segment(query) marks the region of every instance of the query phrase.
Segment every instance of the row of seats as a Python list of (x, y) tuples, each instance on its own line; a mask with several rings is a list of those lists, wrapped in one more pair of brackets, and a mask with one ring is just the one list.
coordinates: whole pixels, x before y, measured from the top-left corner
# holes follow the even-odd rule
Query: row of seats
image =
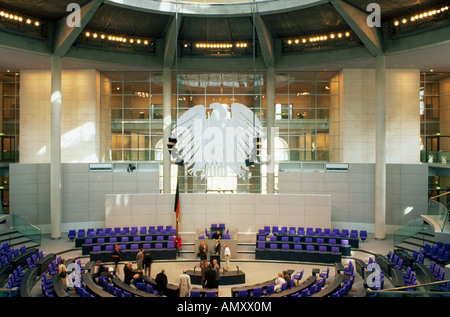
[(424, 245), (424, 248), (420, 249), (418, 252), (426, 257), (443, 264), (447, 263), (450, 259), (450, 244), (446, 243), (438, 242), (434, 245), (428, 244), (428, 243)]
[(276, 226), (264, 226), (264, 229), (259, 229), (257, 233), (264, 234), (280, 234), (303, 235), (330, 236), (340, 237), (359, 238), (363, 241), (367, 239), (367, 230), (360, 230), (358, 233), (358, 230), (339, 229), (323, 228), (317, 228), (307, 227), (306, 229), (303, 227), (288, 227), (284, 226), (280, 227)]
[(2, 266), (9, 265), (11, 261), (13, 258), (25, 253), (26, 253), (27, 249), (25, 245), (20, 247), (21, 248), (11, 248), (8, 242), (5, 242), (1, 247), (2, 251), (0, 257), (0, 266)]
[[(138, 250), (141, 248), (139, 243), (121, 243), (123, 244), (118, 244), (121, 251), (122, 250), (134, 250), (132, 251)], [(114, 245), (110, 244), (105, 244), (107, 245), (93, 245), (92, 247), (92, 251), (94, 252), (107, 251), (113, 251)], [(155, 249), (163, 249), (165, 244), (161, 242), (159, 243), (155, 243), (153, 244)], [(175, 241), (167, 241), (166, 246), (166, 248), (173, 248), (175, 247), (174, 242)], [(146, 250), (151, 248), (152, 243), (142, 243), (142, 248)]]
[(310, 297), (318, 293), (325, 287), (326, 283), (326, 278), (323, 278), (321, 279), (309, 287), (304, 289), (301, 291), (290, 295), (290, 297)]
[[(332, 252), (341, 253), (340, 249), (338, 246), (334, 246), (330, 247), (323, 245), (303, 245), (299, 243), (298, 244), (276, 243), (269, 243), (269, 249), (275, 250), (276, 249), (280, 249), (280, 245), (282, 250), (304, 250), (303, 247), (307, 251)], [(262, 249), (266, 248), (266, 242), (259, 242), (258, 241), (257, 246), (258, 249)]]
[(439, 282), (445, 280), (445, 270), (434, 261), (430, 261), (429, 271), (430, 270)]
[(19, 295), (21, 282), (25, 274), (22, 270), (22, 266), (18, 265), (13, 271), (8, 279), (7, 288), (11, 290), (8, 294), (9, 297), (14, 297)]
[(138, 226), (129, 227), (101, 228), (93, 229), (95, 228), (83, 229), (70, 229), (68, 233), (68, 238), (72, 240), (78, 237), (89, 237), (104, 236), (119, 235), (123, 235), (132, 234), (130, 235), (139, 234), (159, 234), (157, 233), (166, 234), (176, 234), (176, 230), (169, 225), (165, 227), (163, 226), (144, 226), (136, 227)]

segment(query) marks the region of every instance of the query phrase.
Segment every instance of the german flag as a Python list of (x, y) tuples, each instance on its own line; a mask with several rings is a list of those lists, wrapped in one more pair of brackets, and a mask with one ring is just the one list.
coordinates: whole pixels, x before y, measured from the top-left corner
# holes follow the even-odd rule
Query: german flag
[(179, 224), (180, 220), (180, 204), (179, 191), (178, 180), (177, 182), (175, 198), (174, 211), (176, 215), (176, 231), (178, 235)]

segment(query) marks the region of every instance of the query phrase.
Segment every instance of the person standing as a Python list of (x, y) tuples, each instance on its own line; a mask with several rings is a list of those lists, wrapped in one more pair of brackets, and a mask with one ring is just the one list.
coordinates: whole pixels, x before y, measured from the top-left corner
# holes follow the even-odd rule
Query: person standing
[(124, 283), (127, 283), (125, 284), (130, 285), (132, 280), (140, 277), (140, 271), (132, 269), (132, 263), (130, 262), (126, 262), (123, 270), (124, 276)]
[(60, 278), (62, 283), (67, 290), (68, 287), (68, 281), (67, 283), (68, 274), (67, 269), (65, 263), (66, 263), (65, 259), (61, 259), (61, 261), (58, 266), (58, 274)]
[(207, 245), (205, 241), (202, 241), (199, 247), (200, 264), (202, 261), (206, 261), (207, 259), (208, 249)]
[(205, 276), (205, 288), (212, 289), (216, 287), (216, 272), (213, 268), (212, 264), (208, 264)]
[(225, 243), (224, 248), (225, 264), (225, 270), (229, 271), (229, 265), (231, 257), (231, 251), (229, 247)]
[(201, 283), (202, 287), (205, 287), (206, 283), (206, 273), (208, 269), (208, 262), (205, 260), (204, 259), (201, 263), (200, 267), (201, 269)]
[(137, 254), (136, 259), (137, 265), (137, 269), (143, 272), (144, 258), (144, 250), (141, 248)]
[(183, 272), (179, 277), (179, 297), (189, 297), (191, 288), (192, 288), (191, 283), (191, 279), (189, 275), (187, 274), (187, 270), (183, 270)]
[(113, 260), (115, 264), (114, 267), (113, 274), (116, 274), (118, 266), (118, 264), (121, 260), (122, 258), (122, 254), (120, 250), (120, 246), (117, 244), (115, 244), (114, 247), (112, 255)]
[(221, 245), (220, 240), (216, 240), (216, 242), (214, 246), (214, 253), (215, 255), (219, 255), (220, 257), (221, 249)]
[(153, 260), (152, 255), (151, 257), (151, 253), (148, 249), (144, 254), (144, 276), (145, 274), (150, 277), (151, 273), (151, 267)]
[(212, 267), (216, 273), (215, 288), (217, 288), (219, 287), (220, 273), (220, 267), (217, 261), (217, 259), (214, 259), (212, 265)]
[(164, 269), (162, 269), (160, 273), (157, 274), (155, 278), (156, 286), (156, 290), (158, 291), (159, 295), (164, 295), (168, 282), (168, 280)]

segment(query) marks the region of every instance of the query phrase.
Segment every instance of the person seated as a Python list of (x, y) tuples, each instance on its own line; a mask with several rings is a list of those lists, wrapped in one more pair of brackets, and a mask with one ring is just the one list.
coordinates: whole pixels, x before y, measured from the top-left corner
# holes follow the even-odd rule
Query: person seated
[(223, 237), (222, 233), (218, 230), (214, 233), (213, 232), (212, 239), (217, 239), (215, 240), (220, 239)]

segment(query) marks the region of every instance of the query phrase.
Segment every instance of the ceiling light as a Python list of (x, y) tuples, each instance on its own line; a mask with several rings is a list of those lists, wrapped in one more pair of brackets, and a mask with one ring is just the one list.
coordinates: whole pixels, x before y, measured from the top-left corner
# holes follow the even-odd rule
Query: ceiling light
[(37, 21), (33, 24), (36, 26), (39, 26), (40, 25), (39, 21)]

